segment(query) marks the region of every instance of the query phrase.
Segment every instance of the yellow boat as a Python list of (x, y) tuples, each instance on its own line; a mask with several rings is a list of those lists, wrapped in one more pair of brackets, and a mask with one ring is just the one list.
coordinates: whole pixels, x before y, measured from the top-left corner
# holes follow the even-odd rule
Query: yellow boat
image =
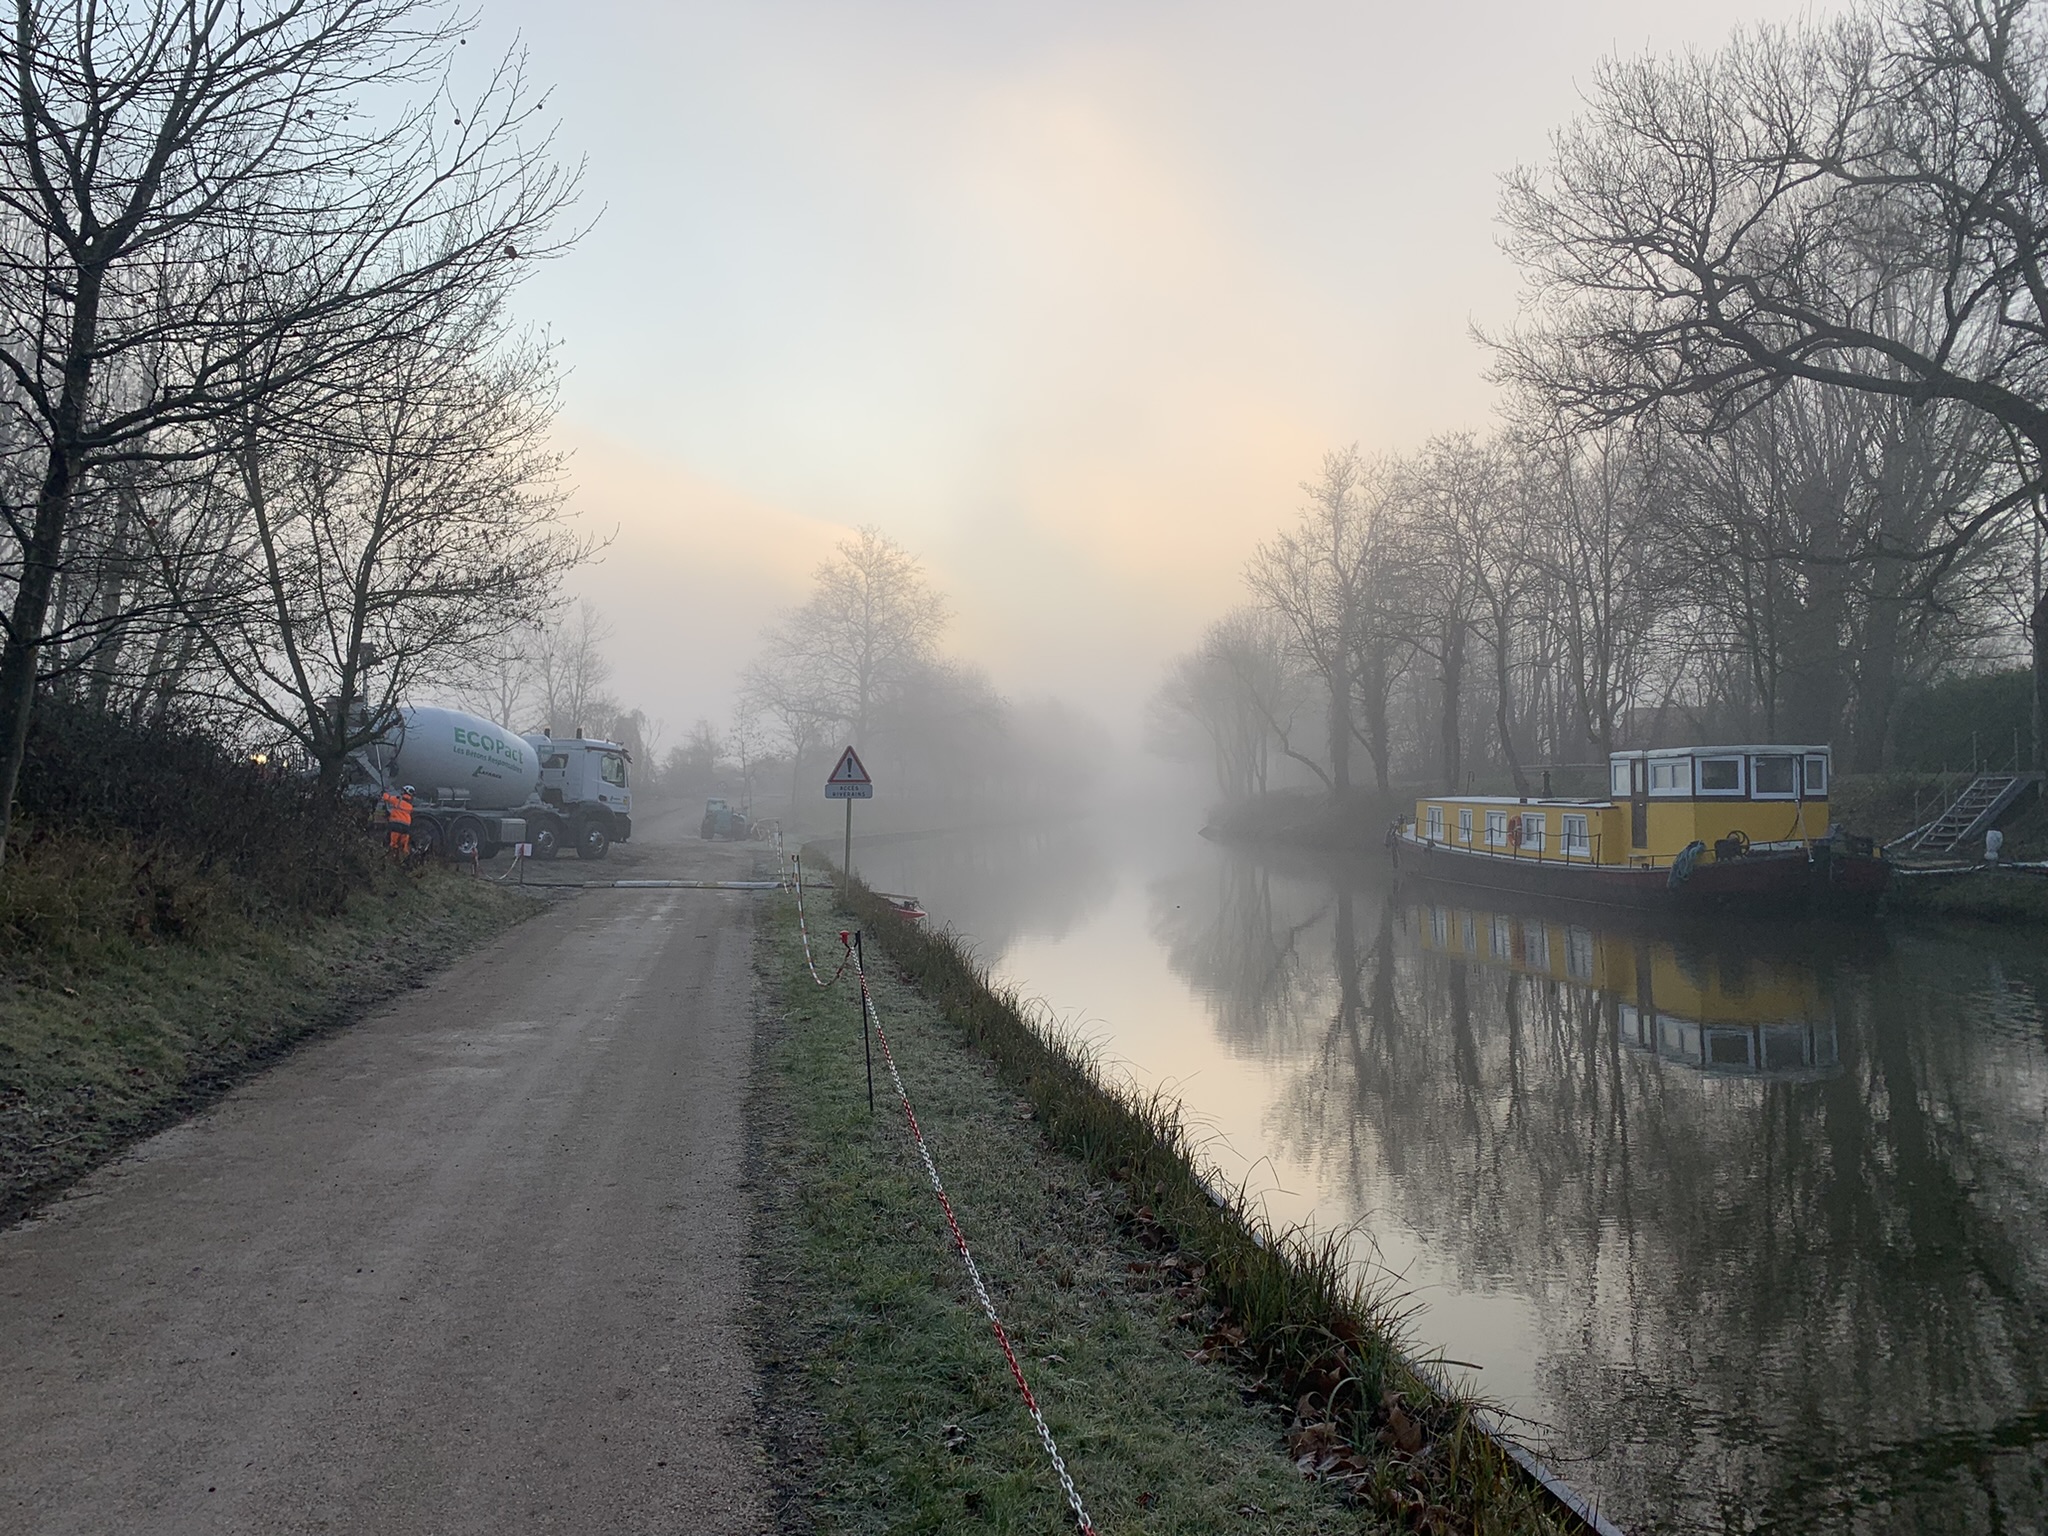
[(1710, 909), (1740, 914), (1796, 908), (1850, 912), (1871, 910), (1888, 882), (1891, 868), (1866, 839), (1837, 834), (1830, 824), (1831, 751), (1827, 746), (1744, 745), (1671, 748), (1611, 754), (1610, 794), (1601, 798), (1426, 796), (1389, 840), (1398, 865), (1453, 883), (1634, 908)]

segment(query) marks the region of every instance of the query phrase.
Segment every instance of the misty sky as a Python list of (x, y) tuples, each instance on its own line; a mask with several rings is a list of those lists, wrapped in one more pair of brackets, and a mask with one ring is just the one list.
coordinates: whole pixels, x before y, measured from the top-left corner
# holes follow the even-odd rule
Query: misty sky
[(1099, 4), (655, 3), (488, 0), (473, 48), (498, 49), (523, 36), (569, 155), (586, 157), (591, 235), (522, 291), (521, 309), (555, 333), (571, 371), (561, 429), (586, 524), (619, 533), (604, 563), (574, 581), (614, 621), (615, 692), (667, 721), (671, 742), (699, 715), (725, 720), (735, 673), (764, 621), (802, 595), (810, 570), (849, 528), (870, 520), (919, 553), (957, 605), (954, 646), (1014, 695), (1052, 692), (1087, 706), (1127, 737), (1164, 661), (1237, 597), (1244, 558), (1291, 513), (1323, 450), (1346, 443), (1403, 451), (1437, 431), (1488, 426), (1493, 398), (1470, 328), (1513, 318), (1518, 281), (1495, 247), (1497, 176), (1542, 152), (1602, 54), (1716, 45), (1738, 20), (1796, 16), (1787, 4)]

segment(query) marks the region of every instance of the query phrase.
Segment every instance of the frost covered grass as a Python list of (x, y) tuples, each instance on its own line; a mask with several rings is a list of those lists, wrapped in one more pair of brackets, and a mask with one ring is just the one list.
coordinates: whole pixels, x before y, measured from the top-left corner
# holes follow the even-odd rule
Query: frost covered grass
[(390, 868), (367, 877), (332, 910), (287, 912), (268, 902), (251, 903), (231, 872), (167, 845), (81, 831), (37, 834), (20, 831), (0, 883), (0, 1221), (12, 1219), (133, 1140), (190, 1112), (301, 1039), (346, 1021), (534, 909), (535, 902), (441, 868)]
[[(1073, 1040), (1037, 1027), (951, 936), (906, 923), (856, 883), (847, 899), (865, 933), (884, 1018), (903, 1037), (905, 1072), (971, 1238), (981, 1247), (1081, 1484), (1105, 1530), (1428, 1530), (1491, 1533), (1570, 1529), (1475, 1421), (1474, 1408), (1408, 1362), (1397, 1297), (1361, 1284), (1337, 1242), (1268, 1228), (1242, 1200), (1216, 1201), (1173, 1103), (1107, 1086)], [(764, 946), (785, 1019), (770, 1058), (786, 1122), (763, 1152), (768, 1232), (781, 1220), (801, 1234), (794, 1255), (770, 1253), (766, 1338), (791, 1463), (819, 1469), (792, 1481), (826, 1530), (1064, 1530), (1059, 1497), (972, 1299), (884, 1087), (867, 1121), (855, 1007), (844, 990), (816, 991), (783, 922)]]

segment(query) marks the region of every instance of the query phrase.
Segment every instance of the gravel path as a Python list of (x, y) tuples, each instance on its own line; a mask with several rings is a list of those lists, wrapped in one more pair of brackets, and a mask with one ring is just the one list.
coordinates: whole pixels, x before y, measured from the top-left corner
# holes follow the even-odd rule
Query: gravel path
[[(152, 1139), (0, 1242), (0, 1529), (13, 1532), (752, 1532), (768, 1529), (754, 1430), (757, 1383), (742, 1331), (747, 1277), (742, 1119), (754, 1013), (750, 897), (728, 893), (591, 891), (522, 927), (372, 1019), (302, 1050), (195, 1121)], [(663, 857), (661, 874), (739, 874), (737, 849)], [(612, 872), (567, 862), (562, 874)]]

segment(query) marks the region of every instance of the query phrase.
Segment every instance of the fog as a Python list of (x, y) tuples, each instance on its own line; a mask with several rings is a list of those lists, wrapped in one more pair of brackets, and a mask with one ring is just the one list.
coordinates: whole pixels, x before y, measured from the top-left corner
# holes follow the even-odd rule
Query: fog
[(1021, 705), (1060, 700), (1148, 773), (1174, 771), (1140, 749), (1146, 701), (1211, 620), (1243, 600), (1246, 562), (1294, 513), (1328, 449), (1409, 452), (1440, 431), (1489, 429), (1499, 398), (1470, 327), (1514, 320), (1521, 279), (1497, 247), (1500, 176), (1543, 153), (1601, 55), (1717, 44), (1743, 18), (1788, 17), (1805, 7), (1608, 4), (1468, 7), (1454, 27), (1430, 8), (1354, 5), (1053, 7), (544, 5), (493, 0), (474, 47), (525, 43), (566, 154), (586, 157), (585, 237), (526, 281), (518, 306), (553, 337), (566, 370), (557, 440), (569, 453), (570, 509), (610, 544), (566, 585), (610, 624), (608, 690), (679, 742), (699, 719), (729, 730), (764, 632), (808, 594), (814, 571), (855, 528), (870, 524), (915, 556), (952, 611), (939, 650)]

